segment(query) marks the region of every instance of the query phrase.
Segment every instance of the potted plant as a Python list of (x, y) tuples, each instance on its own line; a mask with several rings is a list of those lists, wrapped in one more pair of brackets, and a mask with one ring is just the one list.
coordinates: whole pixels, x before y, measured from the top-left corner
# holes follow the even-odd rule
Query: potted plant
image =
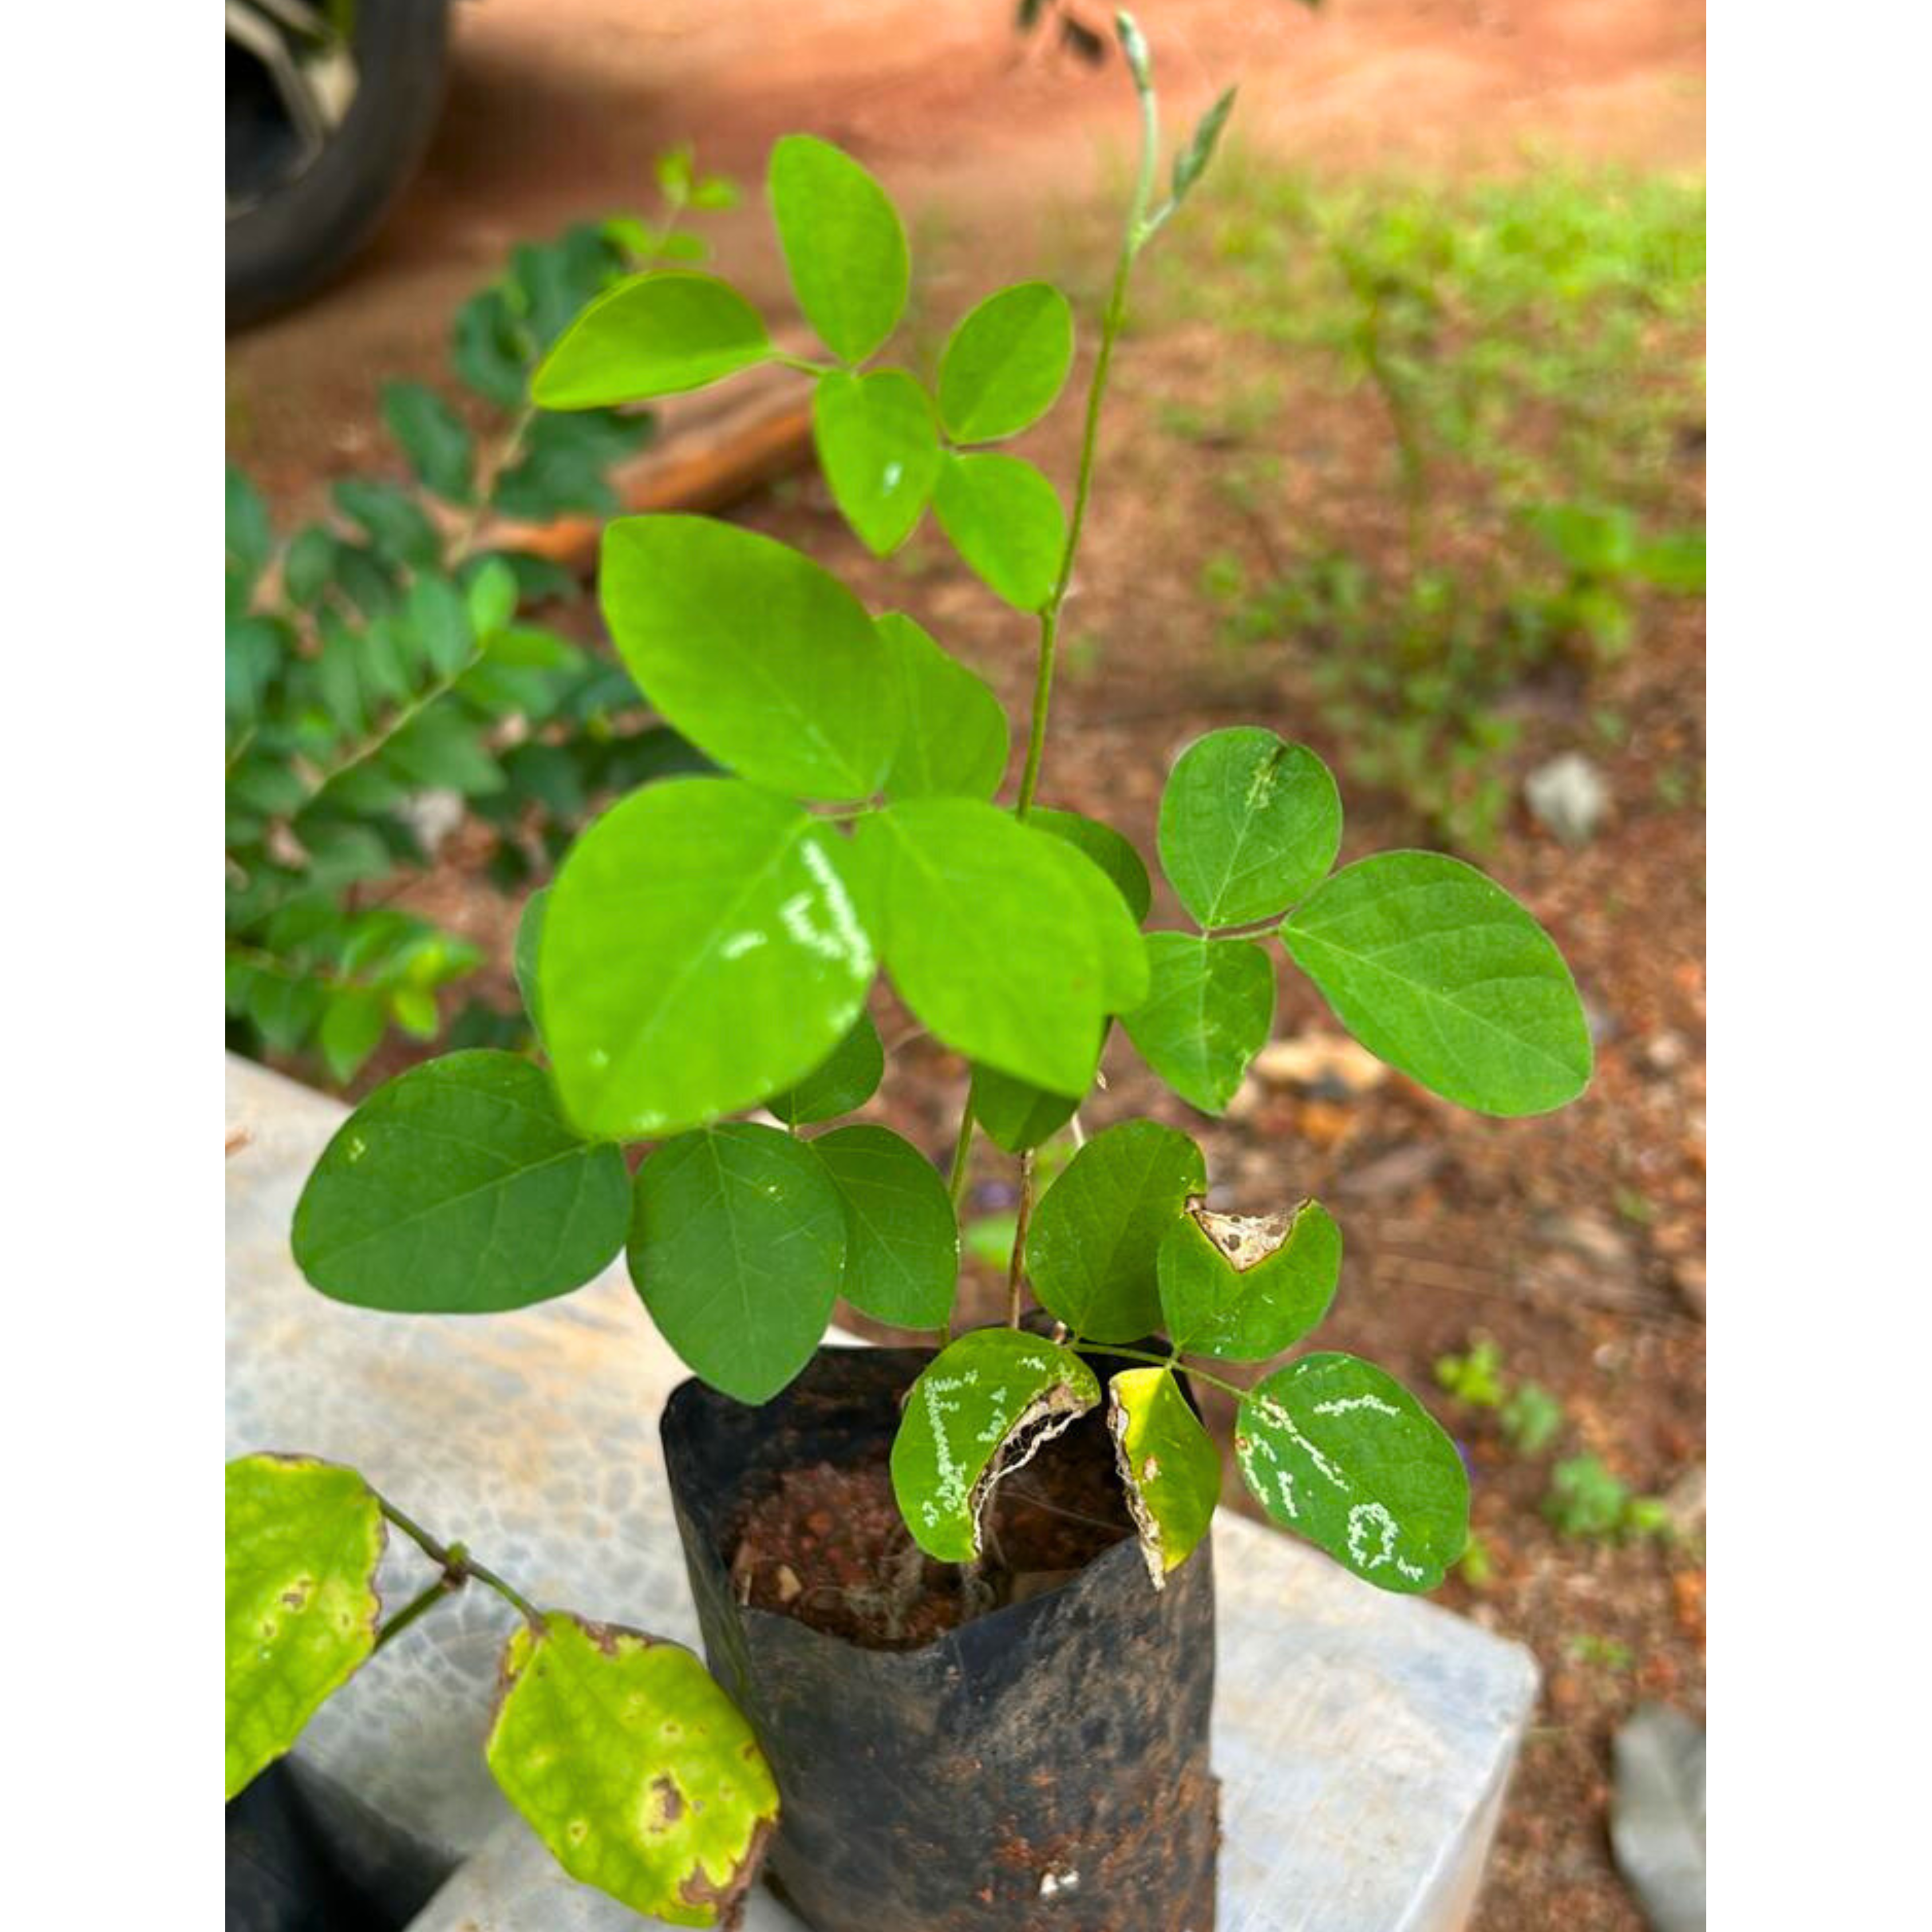
[[(952, 331), (932, 385), (872, 361), (903, 311), (908, 255), (891, 202), (856, 161), (808, 136), (776, 145), (769, 192), (794, 290), (828, 356), (788, 356), (726, 283), (681, 270), (636, 276), (591, 303), (536, 374), (540, 406), (596, 409), (697, 386), (776, 358), (812, 381), (817, 452), (841, 511), (875, 553), (902, 543), (927, 510), (980, 578), (1038, 626), (1037, 680), (1012, 801), (995, 802), (1010, 758), (1007, 722), (991, 690), (906, 615), (873, 613), (816, 562), (767, 537), (700, 517), (620, 518), (604, 532), (600, 590), (616, 647), (653, 706), (719, 769), (644, 785), (592, 824), (530, 908), (517, 950), (539, 1055), (458, 1052), (404, 1073), (360, 1106), (320, 1158), (296, 1215), (295, 1253), (319, 1290), (368, 1307), (461, 1315), (526, 1306), (588, 1282), (622, 1250), (650, 1316), (693, 1372), (664, 1418), (667, 1458), (714, 1682), (676, 1646), (536, 1605), (338, 1468), (256, 1456), (231, 1470), (232, 1784), (274, 1753), (368, 1651), (469, 1580), (502, 1589), (520, 1612), (489, 1752), (500, 1783), (572, 1873), (641, 1910), (692, 1924), (729, 1919), (759, 1862), (814, 1928), (1211, 1927), (1216, 1798), (1206, 1750), (1214, 1654), (1210, 1525), (1222, 1474), (1190, 1380), (1230, 1390), (1239, 1474), (1267, 1512), (1380, 1588), (1427, 1590), (1465, 1547), (1468, 1483), (1456, 1449), (1414, 1396), (1376, 1366), (1338, 1352), (1303, 1354), (1242, 1389), (1220, 1366), (1273, 1360), (1316, 1328), (1338, 1286), (1341, 1232), (1313, 1201), (1254, 1219), (1212, 1213), (1202, 1152), (1173, 1127), (1129, 1120), (1084, 1138), (1048, 1188), (1036, 1190), (1035, 1151), (1076, 1119), (1113, 1024), (1182, 1100), (1218, 1112), (1271, 1030), (1276, 939), (1358, 1041), (1439, 1095), (1503, 1117), (1564, 1105), (1588, 1082), (1592, 1046), (1573, 980), (1550, 939), (1500, 886), (1438, 854), (1387, 852), (1337, 869), (1342, 806), (1321, 760), (1259, 727), (1210, 732), (1177, 760), (1160, 807), (1160, 863), (1194, 928), (1148, 932), (1149, 879), (1125, 838), (1040, 796), (1058, 631), (1094, 479), (1097, 428), (1135, 260), (1198, 182), (1232, 102), (1224, 95), (1180, 152), (1156, 206), (1156, 111), (1146, 47), (1124, 16), (1118, 29), (1142, 112), (1142, 160), (1092, 368), (1070, 513), (1040, 472), (996, 446), (1044, 414), (1071, 368), (1074, 325), (1065, 298), (1038, 281), (996, 292)], [(835, 1124), (878, 1088), (885, 1054), (866, 1003), (881, 970), (919, 1025), (973, 1065), (948, 1174), (884, 1126)], [(976, 1136), (1016, 1160), (1019, 1202), (1004, 1324), (955, 1333), (959, 1205)], [(433, 1590), (380, 1626), (370, 1581), (385, 1522), (416, 1538), (443, 1568)], [(926, 1349), (826, 1349), (822, 1338), (838, 1297), (884, 1322), (934, 1334)]]

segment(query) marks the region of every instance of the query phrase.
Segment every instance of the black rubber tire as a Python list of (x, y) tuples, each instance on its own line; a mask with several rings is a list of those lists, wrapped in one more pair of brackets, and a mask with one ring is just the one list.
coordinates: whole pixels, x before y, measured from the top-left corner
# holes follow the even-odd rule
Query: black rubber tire
[(355, 44), (358, 76), (356, 95), (343, 122), (316, 160), (298, 179), (226, 222), (226, 314), (230, 328), (265, 317), (312, 292), (338, 272), (375, 232), (419, 164), (434, 130), (446, 82), (449, 0), (367, 0), (356, 9)]

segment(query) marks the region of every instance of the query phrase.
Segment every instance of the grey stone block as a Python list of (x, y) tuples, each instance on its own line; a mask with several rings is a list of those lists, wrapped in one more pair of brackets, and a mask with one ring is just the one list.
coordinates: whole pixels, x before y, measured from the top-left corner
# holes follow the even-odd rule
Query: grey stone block
[[(302, 1283), (287, 1250), (290, 1218), (306, 1170), (343, 1115), (340, 1106), (245, 1062), (229, 1062), (228, 1125), (247, 1137), (229, 1160), (229, 1453), (297, 1449), (351, 1463), (419, 1522), (470, 1546), (537, 1599), (694, 1644), (697, 1637), (656, 1436), (658, 1408), (683, 1372), (656, 1336), (620, 1269), (573, 1296), (514, 1315), (470, 1318), (396, 1318), (332, 1304)], [(1454, 1932), (1466, 1922), (1537, 1679), (1529, 1653), (1427, 1602), (1376, 1592), (1304, 1545), (1223, 1511), (1214, 1529), (1220, 1616), (1214, 1762), (1223, 1783), (1220, 1932)], [(371, 1662), (313, 1721), (296, 1754), (305, 1778), (334, 1780), (459, 1870), (416, 1922), (419, 1932), (597, 1932), (640, 1922), (566, 1879), (513, 1819), (481, 1762), (500, 1648), (513, 1613), (488, 1592), (472, 1588)], [(428, 1565), (406, 1545), (386, 1559), (384, 1598), (394, 1604), (426, 1578)], [(751, 1932), (796, 1932), (796, 1921), (761, 1892), (748, 1918)]]

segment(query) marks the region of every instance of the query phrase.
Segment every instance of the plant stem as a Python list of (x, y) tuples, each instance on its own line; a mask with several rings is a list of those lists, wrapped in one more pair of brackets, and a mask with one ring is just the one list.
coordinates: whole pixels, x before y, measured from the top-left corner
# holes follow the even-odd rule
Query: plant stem
[(1182, 1362), (1178, 1352), (1166, 1357), (1126, 1346), (1108, 1343), (1093, 1345), (1096, 1352), (1150, 1365), (1178, 1370), (1241, 1400), (1250, 1391), (1196, 1365)]
[(478, 478), (476, 500), (457, 532), (448, 561), (452, 569), (467, 559), (476, 543), (497, 481), (514, 460), (536, 413), (535, 404), (527, 404), (518, 413), (492, 459), (486, 463)]
[[(1101, 338), (1087, 398), (1073, 506), (1060, 568), (1051, 594), (1040, 614), (1040, 642), (1027, 755), (1017, 800), (1016, 815), (1024, 820), (1035, 798), (1044, 752), (1061, 610), (1069, 590), (1091, 494), (1100, 416), (1116, 340), (1124, 322), (1127, 290), (1133, 263), (1147, 236), (1146, 218), (1160, 150), (1157, 108), (1150, 78), (1143, 67), (1131, 62), (1138, 96), (1142, 122), (1142, 149), (1137, 180), (1102, 325)], [(1129, 27), (1122, 26), (1124, 42)]]
[(376, 1499), (384, 1518), (414, 1542), (433, 1564), (447, 1573), (452, 1567), (452, 1551), (388, 1501), (379, 1496)]
[(1030, 1148), (1024, 1150), (1020, 1156), (1020, 1195), (1009, 1267), (1006, 1326), (1015, 1330), (1019, 1328), (1021, 1317), (1021, 1288), (1024, 1266), (1024, 1252), (1033, 1203), (1035, 1150)]
[(956, 1215), (963, 1198), (970, 1167), (970, 1153), (975, 1127), (970, 1089), (963, 1107), (950, 1172), (949, 1194)]
[(445, 1572), (381, 1628), (374, 1648), (378, 1652), (435, 1606), (460, 1589), (466, 1579), (463, 1574)]
[[(541, 1630), (546, 1622), (543, 1613), (496, 1574), (472, 1560), (463, 1544), (444, 1545), (383, 1497), (376, 1498), (382, 1516), (412, 1540), (444, 1573), (433, 1589), (446, 1592), (472, 1578), (502, 1595), (533, 1625)], [(422, 1613), (420, 1598), (406, 1607), (390, 1628), (399, 1628), (403, 1620)]]
[(544, 1614), (494, 1572), (465, 1558), (465, 1574), (496, 1592), (523, 1615), (526, 1620), (539, 1631), (546, 1628)]

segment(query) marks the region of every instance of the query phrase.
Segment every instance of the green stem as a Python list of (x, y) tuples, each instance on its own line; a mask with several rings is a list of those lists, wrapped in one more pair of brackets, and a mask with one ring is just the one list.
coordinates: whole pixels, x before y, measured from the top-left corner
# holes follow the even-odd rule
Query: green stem
[(459, 1591), (465, 1579), (460, 1573), (445, 1572), (380, 1628), (374, 1648), (378, 1652), (446, 1598)]
[(1250, 1391), (1194, 1364), (1181, 1362), (1179, 1352), (1165, 1357), (1126, 1346), (1108, 1343), (1094, 1345), (1096, 1352), (1151, 1365), (1178, 1370), (1240, 1399), (1244, 1399)]
[[(1102, 323), (1101, 338), (1087, 397), (1073, 506), (1060, 567), (1050, 597), (1041, 609), (1037, 665), (1026, 758), (1016, 803), (1016, 815), (1023, 820), (1035, 799), (1045, 747), (1061, 610), (1069, 590), (1091, 494), (1102, 410), (1116, 341), (1125, 321), (1126, 293), (1134, 262), (1150, 231), (1145, 221), (1159, 156), (1158, 110), (1149, 74), (1143, 64), (1131, 61), (1139, 101), (1142, 124), (1142, 150), (1136, 184)], [(1118, 16), (1124, 44), (1130, 32), (1138, 36), (1127, 16)]]
[(1016, 1220), (1016, 1229), (1010, 1260), (1007, 1289), (1007, 1327), (1017, 1330), (1021, 1324), (1021, 1287), (1024, 1270), (1024, 1253), (1034, 1199), (1034, 1150), (1030, 1148), (1023, 1150), (1020, 1156), (1020, 1196)]
[(477, 540), (496, 483), (515, 460), (536, 412), (536, 404), (527, 404), (518, 413), (493, 458), (485, 464), (478, 478), (476, 500), (456, 533), (448, 561), (452, 570), (467, 559)]
[[(443, 1544), (386, 1498), (379, 1496), (376, 1499), (383, 1517), (416, 1544), (424, 1554), (443, 1573), (435, 1588), (447, 1591), (472, 1578), (496, 1592), (539, 1630), (544, 1627), (544, 1615), (496, 1574), (472, 1560), (463, 1544)], [(398, 1626), (404, 1618), (420, 1613), (418, 1598), (400, 1613), (392, 1628)]]
[(956, 1216), (964, 1194), (970, 1166), (970, 1154), (975, 1126), (969, 1088), (968, 1095), (963, 1107), (950, 1172), (949, 1195)]
[(545, 1615), (498, 1575), (483, 1566), (465, 1559), (465, 1574), (494, 1591), (521, 1613), (526, 1621), (539, 1631), (546, 1627)]

